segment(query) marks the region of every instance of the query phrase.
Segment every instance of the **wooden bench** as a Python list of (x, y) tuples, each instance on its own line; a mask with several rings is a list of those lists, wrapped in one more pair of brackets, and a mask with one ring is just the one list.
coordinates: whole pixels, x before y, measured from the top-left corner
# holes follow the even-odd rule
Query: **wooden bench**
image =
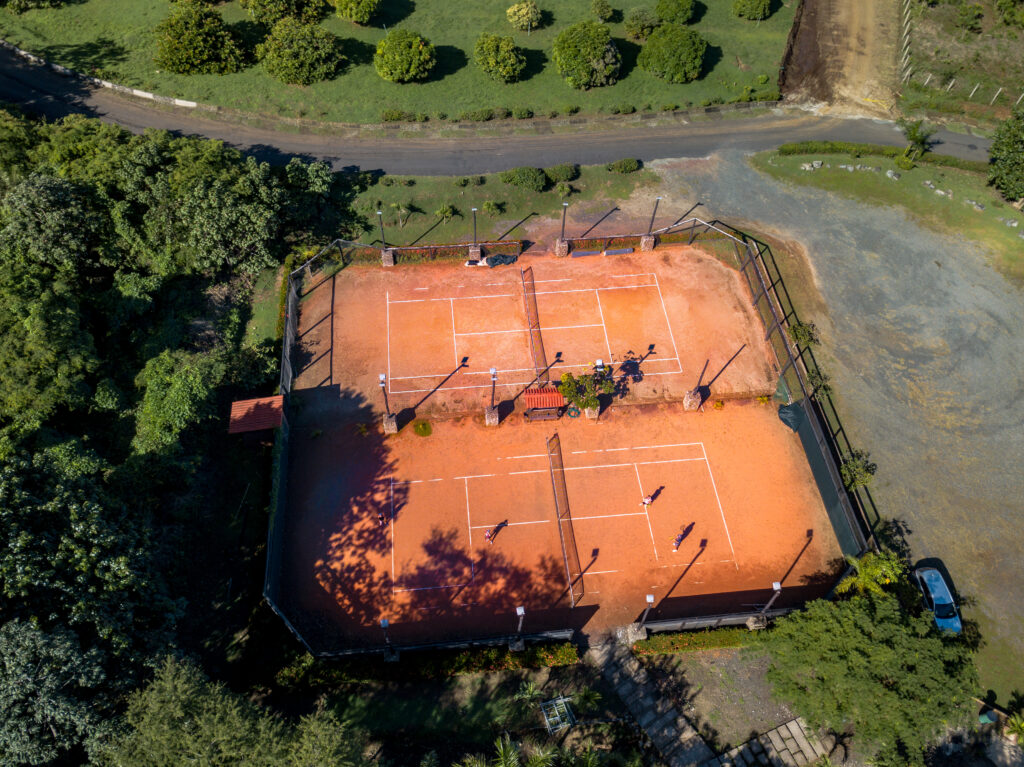
[(539, 420), (537, 421), (548, 420), (557, 420), (562, 415), (562, 408), (548, 407), (546, 408), (529, 408), (524, 413), (524, 418), (528, 421)]
[(527, 421), (536, 420), (556, 420), (561, 416), (567, 403), (556, 387), (548, 386), (528, 389), (524, 392), (523, 397), (526, 408), (524, 415)]

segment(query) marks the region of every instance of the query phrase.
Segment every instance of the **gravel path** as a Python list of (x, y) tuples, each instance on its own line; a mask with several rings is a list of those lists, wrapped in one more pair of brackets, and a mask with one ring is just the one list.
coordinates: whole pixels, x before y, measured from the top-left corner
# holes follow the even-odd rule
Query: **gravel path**
[[(654, 164), (667, 176), (666, 187), (686, 187), (716, 215), (728, 221), (750, 220), (763, 230), (804, 244), (830, 315), (817, 320), (825, 338), (824, 359), (840, 397), (839, 406), (852, 442), (869, 450), (879, 467), (872, 489), (881, 513), (907, 522), (914, 556), (942, 558), (962, 595), (977, 600), (964, 614), (978, 621), (986, 643), (980, 658), (983, 688), (995, 689), (1004, 705), (1010, 691), (1024, 689), (1024, 582), (1020, 551), (1024, 537), (1024, 478), (1019, 466), (1024, 452), (1024, 292), (996, 272), (980, 247), (918, 227), (900, 211), (876, 208), (809, 188), (790, 188), (757, 174), (737, 152), (709, 161), (670, 161)], [(686, 200), (674, 200), (676, 207), (687, 208)]]

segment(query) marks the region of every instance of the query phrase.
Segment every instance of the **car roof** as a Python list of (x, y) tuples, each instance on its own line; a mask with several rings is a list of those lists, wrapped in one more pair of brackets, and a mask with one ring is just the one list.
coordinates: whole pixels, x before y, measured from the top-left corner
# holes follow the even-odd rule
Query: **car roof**
[(918, 570), (918, 574), (934, 597), (952, 602), (952, 596), (947, 585), (940, 572), (933, 568), (922, 568)]

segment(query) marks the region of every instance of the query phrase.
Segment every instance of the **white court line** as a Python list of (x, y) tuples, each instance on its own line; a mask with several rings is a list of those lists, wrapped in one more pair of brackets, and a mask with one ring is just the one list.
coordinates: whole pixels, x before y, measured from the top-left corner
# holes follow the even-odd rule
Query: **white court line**
[[(450, 371), (444, 373), (401, 376), (393, 376), (394, 380), (406, 380), (424, 378), (443, 378), (451, 375)], [(562, 363), (558, 364), (552, 364), (551, 368), (561, 368), (592, 367), (592, 363)], [(511, 369), (497, 369), (496, 372), (501, 373), (526, 372), (533, 371), (536, 368), (513, 368)], [(489, 375), (489, 370), (463, 372), (462, 376), (481, 375)], [(677, 375), (678, 371), (645, 373), (644, 376), (659, 375)], [(679, 361), (674, 358), (658, 358), (657, 362)], [(503, 383), (499, 382), (499, 386), (510, 386), (515, 384)], [(569, 326), (573, 327), (590, 327), (588, 326)], [(593, 325), (594, 328), (601, 325)], [(485, 386), (489, 388), (489, 383)]]
[[(644, 504), (644, 514), (647, 518), (647, 522), (649, 529), (650, 536), (656, 559), (656, 561), (660, 559), (658, 554), (652, 527), (647, 506), (647, 504)], [(634, 467), (638, 484), (640, 489), (641, 497), (645, 497), (642, 483), (639, 474), (638, 468), (636, 463), (634, 463)]]
[(622, 286), (612, 286), (592, 288), (574, 289), (547, 291), (536, 291), (536, 295), (541, 295), (565, 293), (587, 292), (605, 290), (618, 290), (639, 288), (646, 287), (657, 287), (653, 283), (651, 284), (632, 285)]
[(461, 300), (484, 299), (503, 297), (515, 297), (517, 294), (494, 294), (478, 296), (464, 296), (442, 297), (411, 299), (399, 299), (389, 302), (394, 304), (405, 303), (416, 303), (432, 301), (446, 301)]
[(667, 326), (673, 346), (676, 358), (679, 363), (678, 367), (679, 367), (678, 373), (682, 372), (681, 362), (679, 359), (678, 349), (674, 340), (674, 336), (668, 316), (663, 296), (660, 287), (660, 283), (656, 274), (655, 273), (654, 277), (663, 309), (663, 313), (665, 317)]
[(633, 463), (609, 464), (585, 466), (573, 467), (565, 467), (564, 471), (577, 470), (583, 470), (609, 468), (614, 468), (627, 467), (637, 465), (646, 465), (683, 462), (694, 462), (707, 460), (704, 458), (684, 458), (682, 459), (671, 459), (655, 461), (644, 461)]
[(472, 548), (472, 528), (470, 513), (470, 505), (468, 487), (468, 478), (464, 478), (465, 486), (466, 507), (467, 515), (467, 523), (469, 534), (469, 544), (471, 550)]
[(508, 460), (530, 458), (546, 457), (546, 454), (524, 454), (526, 455), (510, 456), (502, 458), (500, 456), (497, 460)]
[(603, 452), (612, 452), (630, 450), (655, 449), (675, 447), (704, 445), (702, 442), (694, 442), (692, 443), (676, 443), (660, 445), (633, 446), (620, 448), (596, 449), (589, 451), (584, 450), (580, 451), (572, 451), (572, 454), (582, 454), (590, 452), (598, 453)]
[(547, 469), (543, 469), (539, 470), (528, 470), (522, 471), (508, 472), (508, 475), (517, 475), (539, 473), (544, 473), (548, 471)]
[(609, 364), (612, 360), (612, 355), (605, 322), (603, 314), (603, 310), (601, 305), (600, 292), (595, 289), (595, 298), (596, 298), (599, 310), (599, 314), (601, 318), (601, 324), (606, 342), (606, 348), (608, 352)]
[(562, 278), (560, 279), (548, 279), (544, 280), (540, 279), (535, 279), (534, 281), (535, 283), (550, 282), (570, 282), (575, 281), (576, 278)]
[(737, 570), (739, 569), (738, 565), (735, 561), (735, 552), (729, 531), (720, 500), (710, 464), (706, 454), (706, 451), (702, 443), (702, 452), (704, 455), (704, 460), (707, 466), (713, 489), (715, 493), (717, 502), (731, 551), (733, 556), (733, 560)]
[(390, 502), (391, 510), (389, 522), (389, 526), (391, 529), (391, 554), (392, 576), (392, 582), (393, 594), (396, 582), (394, 544), (394, 529), (395, 525), (394, 512), (394, 481), (392, 476), (391, 481)]
[(438, 586), (407, 588), (394, 588), (393, 593), (406, 592), (415, 592), (427, 590), (440, 590), (461, 588), (469, 585), (470, 582), (464, 582), (466, 583)]
[[(537, 521), (530, 521), (510, 523), (507, 523), (501, 527), (527, 525), (550, 523), (553, 520), (539, 520)], [(477, 526), (472, 526), (471, 529), (497, 528), (497, 525), (479, 525)]]
[(426, 287), (418, 287), (413, 289), (416, 291), (424, 291), (430, 289)]
[[(483, 335), (496, 334), (519, 333), (530, 333), (530, 328), (521, 328), (523, 329), (484, 331), (480, 331), (456, 333), (456, 335), (462, 336), (467, 335)], [(542, 327), (543, 332), (554, 330), (585, 328), (596, 327), (602, 327), (602, 324), (582, 324), (570, 326)]]
[(645, 514), (641, 512), (637, 513), (626, 513), (606, 515), (586, 516), (582, 516), (572, 517), (573, 520), (584, 520), (608, 518), (636, 516), (644, 516)]
[(625, 274), (609, 275), (612, 277), (628, 277), (651, 276), (656, 276), (654, 272), (650, 273), (645, 273)]
[[(603, 571), (597, 571), (585, 572), (581, 574), (584, 576), (603, 574), (607, 574), (621, 572), (618, 570), (607, 570)], [(596, 591), (591, 593), (597, 593)]]
[(450, 299), (452, 327), (453, 339), (453, 348), (456, 367), (457, 369), (461, 367), (457, 347), (457, 338), (454, 311), (454, 299)]
[(393, 393), (391, 386), (391, 366), (390, 343), (390, 307), (389, 292), (386, 290), (386, 331), (387, 353), (388, 392)]
[(434, 479), (426, 480), (429, 482), (439, 482), (444, 481), (443, 478), (438, 478)]
[(479, 478), (492, 477), (497, 475), (495, 474), (486, 474), (482, 475), (465, 475), (452, 478), (456, 480), (460, 479), (467, 480), (471, 478)]

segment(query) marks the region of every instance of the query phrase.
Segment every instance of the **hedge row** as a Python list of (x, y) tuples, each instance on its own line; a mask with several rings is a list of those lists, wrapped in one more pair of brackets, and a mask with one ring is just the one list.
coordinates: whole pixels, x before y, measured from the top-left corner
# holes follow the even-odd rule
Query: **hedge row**
[[(781, 155), (828, 154), (848, 154), (854, 157), (866, 156), (881, 156), (891, 158), (902, 156), (905, 152), (901, 148), (862, 143), (830, 141), (804, 141), (780, 145), (777, 152)], [(914, 160), (919, 163), (985, 173), (989, 167), (987, 162), (966, 160), (947, 155), (927, 153)]]
[(644, 640), (636, 642), (633, 646), (633, 653), (638, 656), (680, 653), (718, 648), (739, 647), (751, 643), (751, 632), (744, 628), (720, 628), (720, 629), (671, 633), (657, 633)]
[(640, 236), (624, 236), (626, 237), (597, 238), (577, 239), (572, 241), (572, 250), (606, 250), (630, 247), (636, 248), (640, 248)]
[(404, 655), (400, 664), (388, 663), (378, 658), (341, 659), (336, 661), (318, 660), (306, 653), (276, 673), (275, 683), (294, 690), (330, 687), (346, 683), (367, 680), (420, 680), (441, 679), (464, 674), (577, 665), (580, 661), (577, 647), (569, 642), (528, 645), (522, 652), (511, 652), (505, 647), (408, 653)]

